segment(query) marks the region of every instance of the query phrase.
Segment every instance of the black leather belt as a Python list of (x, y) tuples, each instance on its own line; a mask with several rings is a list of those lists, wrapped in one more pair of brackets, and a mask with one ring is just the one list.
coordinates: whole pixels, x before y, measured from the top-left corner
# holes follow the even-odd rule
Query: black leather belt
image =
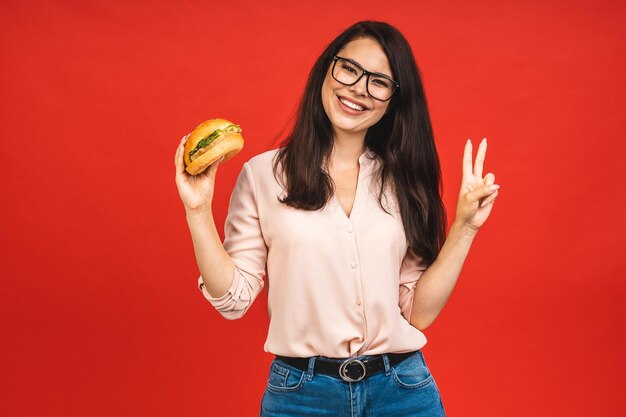
[[(377, 355), (370, 358), (364, 359), (349, 358), (345, 360), (331, 360), (319, 357), (315, 358), (314, 372), (334, 376), (340, 376), (344, 381), (351, 382), (357, 382), (368, 376), (384, 369), (384, 363), (382, 355)], [(307, 371), (309, 364), (309, 358), (301, 358), (278, 356), (277, 354), (276, 358), (303, 371)], [(387, 353), (390, 366), (396, 365), (417, 352), (417, 351), (402, 353)]]

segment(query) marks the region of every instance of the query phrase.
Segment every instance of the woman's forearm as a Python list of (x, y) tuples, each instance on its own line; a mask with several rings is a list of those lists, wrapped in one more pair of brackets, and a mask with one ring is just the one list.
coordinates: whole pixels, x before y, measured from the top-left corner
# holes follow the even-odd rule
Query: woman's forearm
[(436, 318), (446, 304), (455, 286), (465, 260), (477, 231), (456, 221), (452, 226), (445, 242), (436, 260), (423, 272), (415, 287), (410, 323), (415, 327), (422, 330), (429, 326)]
[(225, 250), (216, 228), (214, 219), (211, 210), (191, 211), (187, 211), (186, 216), (192, 239), (196, 259), (199, 270), (206, 289), (211, 296), (218, 298), (225, 294), (232, 284), (234, 275), (234, 265), (229, 255)]

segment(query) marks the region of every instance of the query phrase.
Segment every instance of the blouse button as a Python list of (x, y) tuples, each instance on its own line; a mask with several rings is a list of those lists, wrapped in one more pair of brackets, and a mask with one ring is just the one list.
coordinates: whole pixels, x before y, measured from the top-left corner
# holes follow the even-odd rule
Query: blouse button
[(347, 228), (347, 230), (350, 234), (353, 230), (353, 229), (352, 225), (349, 225)]
[(351, 266), (353, 267), (351, 268), (356, 268), (357, 267), (357, 263), (356, 262), (352, 262)]
[(360, 306), (361, 304), (361, 300), (358, 298), (357, 297), (356, 304)]

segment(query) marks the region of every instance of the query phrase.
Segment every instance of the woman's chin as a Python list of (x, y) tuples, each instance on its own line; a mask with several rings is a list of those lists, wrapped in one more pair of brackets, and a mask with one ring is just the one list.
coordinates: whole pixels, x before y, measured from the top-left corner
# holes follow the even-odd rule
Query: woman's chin
[(343, 124), (339, 123), (337, 124), (333, 124), (333, 127), (336, 132), (339, 132), (347, 134), (357, 134), (362, 132), (365, 133), (366, 129), (363, 129), (356, 125), (352, 124)]

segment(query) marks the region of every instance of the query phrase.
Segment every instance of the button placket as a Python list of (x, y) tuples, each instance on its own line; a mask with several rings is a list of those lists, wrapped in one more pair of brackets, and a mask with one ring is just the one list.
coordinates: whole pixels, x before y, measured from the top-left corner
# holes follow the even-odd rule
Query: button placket
[[(354, 247), (354, 257), (352, 262), (351, 263), (351, 268), (356, 269), (358, 265), (357, 261), (358, 255), (358, 250), (356, 247), (356, 237), (355, 235), (352, 239)], [(348, 223), (346, 229), (348, 233), (352, 233), (354, 230), (352, 223)]]
[(365, 310), (363, 304), (363, 285), (361, 273), (358, 268), (360, 263), (359, 250), (356, 230), (354, 223), (350, 219), (344, 227), (347, 233), (346, 236), (349, 240), (352, 247), (352, 258), (350, 261), (351, 270), (354, 271), (355, 287), (356, 292), (355, 297), (353, 300), (354, 304), (354, 308), (358, 311), (361, 316), (363, 321), (362, 326), (363, 332), (362, 336), (355, 340), (362, 345), (357, 349), (359, 350), (363, 348), (363, 344), (367, 336), (367, 320), (365, 316)]

